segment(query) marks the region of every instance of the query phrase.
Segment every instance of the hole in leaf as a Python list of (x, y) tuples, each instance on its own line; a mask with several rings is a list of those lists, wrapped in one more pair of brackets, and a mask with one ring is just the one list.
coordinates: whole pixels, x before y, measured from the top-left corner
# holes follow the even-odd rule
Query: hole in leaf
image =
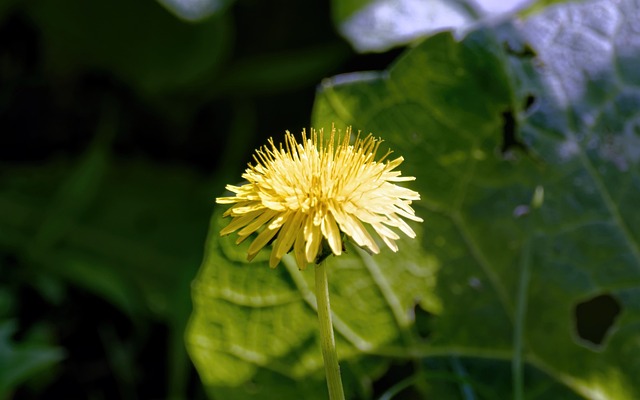
[(580, 338), (596, 346), (601, 346), (607, 334), (611, 329), (621, 311), (621, 305), (614, 297), (606, 293), (591, 298), (577, 304), (574, 310), (576, 332)]
[(526, 148), (524, 144), (517, 139), (516, 135), (517, 127), (517, 123), (512, 110), (508, 109), (502, 113), (503, 125), (503, 141), (501, 149), (501, 152), (504, 157), (508, 158), (512, 150), (517, 149), (522, 151), (526, 153)]
[(525, 98), (523, 110), (526, 112), (530, 110), (531, 108), (535, 103), (537, 99), (535, 95), (531, 94), (528, 94), (526, 98)]
[(512, 146), (516, 144), (515, 133), (516, 122), (515, 121), (512, 110), (508, 110), (502, 113), (503, 123), (503, 142), (501, 150), (503, 154)]
[(420, 395), (410, 383), (415, 381), (416, 371), (413, 363), (403, 362), (394, 362), (383, 376), (376, 380), (373, 384), (373, 392), (376, 398), (411, 399), (419, 399)]
[(417, 333), (421, 338), (426, 339), (430, 336), (432, 329), (432, 324), (433, 314), (423, 309), (420, 305), (416, 305), (413, 310), (414, 312), (415, 324)]
[(537, 56), (537, 54), (530, 44), (526, 43), (520, 44), (514, 44), (507, 42), (504, 43), (504, 48), (507, 54), (517, 57), (522, 58), (533, 58)]

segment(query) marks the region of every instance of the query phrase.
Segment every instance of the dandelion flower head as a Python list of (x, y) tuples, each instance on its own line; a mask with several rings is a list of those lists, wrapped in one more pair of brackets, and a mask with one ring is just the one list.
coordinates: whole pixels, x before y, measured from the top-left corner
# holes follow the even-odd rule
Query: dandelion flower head
[(415, 177), (402, 177), (401, 172), (394, 169), (403, 162), (402, 156), (388, 161), (389, 152), (379, 160), (374, 159), (381, 141), (369, 135), (363, 139), (358, 136), (351, 144), (351, 129), (347, 128), (344, 135), (339, 135), (333, 127), (327, 140), (322, 130), (311, 129), (309, 137), (303, 129), (301, 144), (287, 130), (284, 144), (277, 147), (272, 139), (254, 154), (255, 165), (250, 164), (242, 176), (248, 183), (241, 186), (227, 185), (226, 189), (236, 196), (216, 198), (218, 204), (234, 204), (223, 214), (233, 218), (219, 234), (227, 235), (238, 230), (238, 244), (255, 232), (259, 232), (249, 247), (247, 259), (252, 260), (258, 252), (273, 240), (270, 265), (273, 269), (292, 248), (299, 269), (317, 260), (323, 246), (337, 256), (343, 252), (343, 234), (361, 247), (377, 254), (381, 250), (369, 231), (374, 231), (391, 250), (396, 251), (398, 235), (392, 228), (397, 228), (413, 239), (416, 234), (403, 218), (421, 222), (411, 206), (412, 201), (421, 199), (419, 193), (394, 183), (411, 180)]

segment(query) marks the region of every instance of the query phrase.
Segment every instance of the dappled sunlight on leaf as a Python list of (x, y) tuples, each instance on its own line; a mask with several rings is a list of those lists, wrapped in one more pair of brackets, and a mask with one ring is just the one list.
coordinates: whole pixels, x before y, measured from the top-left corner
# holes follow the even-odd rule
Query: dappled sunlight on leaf
[[(293, 399), (303, 395), (309, 399), (326, 397), (318, 335), (312, 265), (304, 271), (299, 271), (291, 255), (284, 256), (282, 265), (275, 269), (268, 268), (268, 255), (247, 262), (243, 246), (235, 246), (229, 237), (219, 237), (218, 233), (225, 223), (219, 210), (213, 217), (205, 260), (193, 287), (194, 311), (187, 333), (187, 346), (205, 384), (213, 394), (233, 393), (233, 398), (256, 398)], [(351, 245), (340, 257), (328, 257), (327, 262), (338, 353), (341, 358), (346, 392), (354, 393), (357, 381), (382, 373), (388, 361), (382, 358), (367, 356), (367, 352), (376, 352), (388, 347), (392, 349), (410, 338), (410, 327), (413, 323), (413, 312), (416, 302), (437, 312), (437, 301), (430, 293), (435, 282), (436, 262), (425, 258), (418, 243), (409, 239), (401, 239), (402, 252), (394, 253), (388, 249), (373, 257)], [(306, 390), (290, 391), (293, 380), (305, 383)], [(250, 382), (267, 379), (264, 385), (248, 386)], [(288, 386), (288, 391), (273, 390)]]
[(384, 51), (396, 46), (405, 45), (419, 38), (431, 35), (439, 31), (448, 30), (463, 33), (479, 21), (505, 18), (535, 2), (531, 0), (512, 0), (506, 1), (492, 0), (459, 1), (433, 0), (429, 1), (413, 0), (338, 0), (333, 2), (334, 19), (339, 31), (352, 45), (358, 52)]
[[(435, 35), (409, 51), (376, 81), (325, 82), (314, 109), (314, 125), (337, 121), (380, 134), (407, 157), (405, 173), (417, 176), (416, 189), (421, 192), (425, 223), (423, 242), (426, 250), (434, 253), (443, 267), (439, 270), (436, 291), (443, 305), (442, 313), (434, 317), (430, 349), (449, 348), (478, 355), (481, 348), (497, 360), (501, 351), (511, 350), (515, 320), (524, 319), (523, 341), (525, 362), (545, 372), (578, 395), (594, 398), (634, 398), (640, 396), (635, 380), (640, 371), (637, 329), (640, 280), (640, 216), (637, 212), (640, 196), (637, 118), (640, 99), (639, 82), (626, 66), (629, 54), (637, 54), (638, 32), (630, 25), (639, 11), (634, 2), (601, 2), (555, 6), (518, 25), (470, 33), (459, 44), (448, 34)], [(574, 306), (597, 291), (606, 291), (619, 301), (620, 315), (597, 351), (575, 341)], [(544, 188), (544, 203), (534, 214), (514, 212), (530, 202), (537, 186)], [(519, 266), (524, 260), (530, 264), (531, 276), (524, 294), (518, 292)], [(511, 152), (503, 153), (505, 108), (512, 114)], [(513, 52), (495, 38), (508, 36), (522, 50)], [(517, 308), (517, 296), (525, 295), (527, 307)], [(536, 99), (533, 109), (527, 109), (527, 95)], [(525, 242), (532, 246), (530, 255), (522, 255)], [(508, 382), (502, 397), (511, 394)], [(529, 389), (536, 383), (525, 381)]]

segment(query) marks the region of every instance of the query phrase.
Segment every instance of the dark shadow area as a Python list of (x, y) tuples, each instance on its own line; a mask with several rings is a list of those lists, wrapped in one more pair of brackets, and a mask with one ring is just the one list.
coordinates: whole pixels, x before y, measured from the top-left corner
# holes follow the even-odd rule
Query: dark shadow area
[(574, 318), (577, 335), (582, 339), (596, 346), (602, 346), (608, 332), (610, 332), (618, 317), (622, 309), (620, 304), (612, 295), (604, 293), (591, 298), (577, 304), (574, 309)]
[(414, 315), (416, 331), (419, 336), (424, 339), (428, 339), (431, 334), (434, 315), (430, 313), (418, 305), (416, 305), (414, 309)]

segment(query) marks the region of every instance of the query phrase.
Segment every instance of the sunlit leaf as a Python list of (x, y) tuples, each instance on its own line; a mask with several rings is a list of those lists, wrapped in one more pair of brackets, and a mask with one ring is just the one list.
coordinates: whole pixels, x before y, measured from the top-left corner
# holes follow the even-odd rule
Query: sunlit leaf
[[(457, 44), (448, 34), (437, 35), (411, 50), (384, 75), (339, 77), (325, 84), (314, 109), (314, 125), (351, 125), (383, 137), (406, 158), (405, 173), (417, 176), (416, 186), (425, 199), (420, 204), (425, 213), (424, 247), (442, 266), (438, 275), (437, 291), (444, 309), (433, 321), (434, 330), (428, 348), (498, 359), (513, 356), (514, 339), (522, 340), (524, 361), (581, 396), (597, 399), (631, 399), (640, 396), (636, 378), (640, 374), (639, 315), (640, 277), (640, 216), (636, 209), (640, 201), (640, 144), (638, 106), (640, 99), (638, 65), (640, 35), (634, 25), (640, 11), (634, 1), (611, 2), (603, 1), (554, 7), (507, 31), (508, 42), (500, 43), (498, 33), (473, 33)], [(603, 307), (603, 299), (607, 302), (610, 306), (600, 342), (582, 330), (585, 314), (577, 312), (577, 306)], [(544, 189), (544, 201), (540, 210), (532, 211), (530, 204), (537, 187)]]
[[(386, 71), (340, 75), (322, 83), (314, 108), (313, 127), (351, 126), (381, 136), (396, 153), (403, 156), (402, 174), (417, 176), (413, 186), (423, 197), (416, 205), (425, 221), (417, 241), (404, 240), (398, 254), (370, 257), (353, 248), (348, 255), (331, 259), (331, 294), (343, 373), (350, 396), (368, 398), (373, 392), (361, 383), (374, 380), (389, 366), (389, 358), (408, 361), (415, 368), (399, 386), (433, 398), (510, 398), (521, 389), (531, 398), (633, 399), (639, 397), (640, 351), (640, 285), (639, 214), (634, 210), (640, 199), (637, 110), (640, 99), (638, 70), (639, 34), (633, 27), (640, 11), (632, 1), (602, 2), (556, 6), (523, 22), (474, 30), (458, 41), (449, 33), (436, 34), (409, 50)], [(194, 314), (186, 337), (191, 355), (210, 394), (238, 398), (271, 398), (282, 391), (284, 398), (317, 398), (304, 390), (323, 388), (309, 271), (299, 272), (289, 258), (277, 270), (269, 270), (264, 255), (250, 263), (244, 261), (247, 245), (235, 246), (232, 238), (219, 238), (221, 210), (212, 220), (206, 258), (193, 288)]]
[[(203, 382), (212, 395), (237, 399), (250, 398), (271, 399), (323, 399), (327, 396), (319, 344), (312, 266), (300, 272), (289, 255), (283, 259), (284, 264), (275, 269), (268, 267), (268, 254), (259, 254), (252, 263), (246, 261), (247, 242), (237, 247), (232, 237), (220, 238), (218, 233), (225, 223), (218, 212), (213, 218), (204, 262), (193, 287), (194, 312), (187, 334), (188, 348)], [(409, 345), (418, 338), (411, 331), (414, 308), (418, 302), (435, 312), (440, 307), (430, 294), (437, 262), (422, 256), (416, 241), (404, 240), (398, 246), (408, 255), (400, 257), (388, 250), (375, 257), (351, 246), (343, 256), (328, 259), (328, 271), (338, 346), (346, 388), (349, 393), (371, 393), (371, 381), (387, 368), (388, 361), (378, 357), (366, 357), (367, 353), (384, 346)]]
[(416, 0), (335, 0), (332, 4), (334, 21), (339, 31), (352, 45), (358, 52), (384, 51), (396, 46), (405, 45), (419, 38), (444, 30), (450, 30), (462, 33), (479, 21), (504, 19), (525, 8), (532, 12), (541, 8), (537, 3), (546, 3), (529, 0), (516, 0), (500, 1), (490, 0), (460, 1), (432, 0), (428, 1)]

